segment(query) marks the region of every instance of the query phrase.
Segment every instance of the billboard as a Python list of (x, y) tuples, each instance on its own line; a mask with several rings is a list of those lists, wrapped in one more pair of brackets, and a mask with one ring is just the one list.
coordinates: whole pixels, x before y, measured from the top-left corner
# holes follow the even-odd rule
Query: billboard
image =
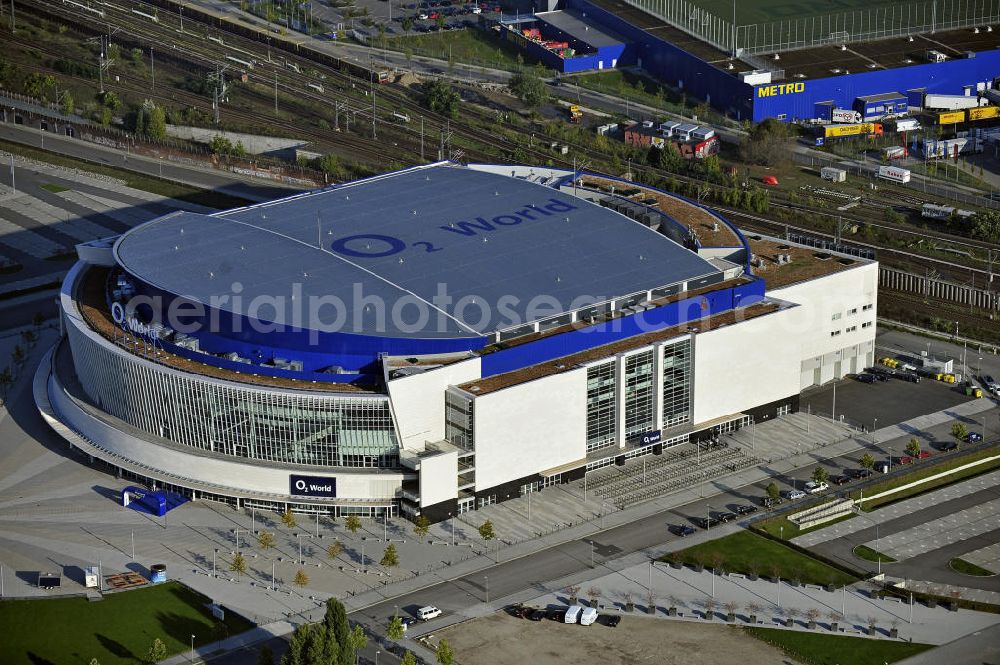
[(967, 111), (969, 121), (994, 118), (1000, 116), (1000, 107), (992, 106), (985, 106), (983, 107), (971, 108)]
[(965, 118), (965, 111), (955, 111), (951, 112), (938, 113), (938, 125), (952, 124), (964, 122)]
[(331, 498), (336, 497), (336, 477), (326, 477), (295, 475), (290, 475), (289, 486), (289, 494), (293, 496), (318, 497)]

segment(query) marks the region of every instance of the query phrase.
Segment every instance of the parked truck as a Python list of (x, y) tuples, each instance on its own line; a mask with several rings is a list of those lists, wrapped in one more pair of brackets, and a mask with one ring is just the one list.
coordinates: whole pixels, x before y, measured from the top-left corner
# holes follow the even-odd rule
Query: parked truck
[(910, 182), (911, 176), (911, 172), (908, 170), (893, 166), (880, 166), (876, 175), (880, 178), (901, 183), (906, 183)]
[(879, 123), (856, 123), (844, 125), (828, 125), (823, 128), (824, 139), (853, 138), (863, 136), (882, 136), (884, 132), (883, 124)]

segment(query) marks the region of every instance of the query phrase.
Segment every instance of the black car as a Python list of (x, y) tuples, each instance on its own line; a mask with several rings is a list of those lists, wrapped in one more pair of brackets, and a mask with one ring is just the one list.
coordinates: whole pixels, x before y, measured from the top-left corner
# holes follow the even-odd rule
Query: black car
[(696, 529), (688, 525), (681, 525), (676, 527), (675, 531), (679, 537), (685, 537), (696, 533)]
[(714, 519), (722, 523), (725, 523), (737, 519), (737, 514), (730, 512), (718, 512), (713, 515)]
[(719, 523), (717, 519), (710, 517), (699, 517), (694, 520), (697, 525), (701, 528), (707, 530), (713, 526), (717, 526)]
[(504, 609), (509, 615), (516, 618), (520, 618), (523, 607), (520, 605), (509, 605)]
[(877, 380), (876, 376), (871, 374), (857, 374), (853, 376), (857, 381), (868, 384), (876, 384)]
[(921, 379), (919, 375), (913, 372), (906, 371), (899, 374), (899, 378), (908, 382), (915, 383), (920, 383)]
[(564, 608), (560, 609), (551, 609), (547, 610), (546, 615), (548, 619), (559, 622), (564, 622), (565, 618), (566, 610), (567, 609)]
[(872, 471), (868, 469), (860, 468), (862, 469), (856, 469), (849, 472), (850, 476), (856, 479), (864, 479), (869, 477), (872, 475)]
[(528, 618), (532, 621), (539, 621), (543, 620), (546, 616), (546, 611), (541, 609), (537, 609), (531, 612)]
[(609, 627), (613, 628), (618, 626), (621, 620), (621, 616), (617, 615), (603, 615), (603, 623)]
[(776, 506), (782, 503), (783, 499), (779, 497), (777, 498), (773, 498), (769, 496), (765, 496), (760, 499), (762, 507), (768, 508)]
[(735, 507), (735, 513), (741, 516), (751, 514), (757, 511), (758, 509), (757, 507), (751, 504), (743, 504)]
[(850, 482), (851, 478), (846, 475), (835, 475), (829, 477), (829, 482), (834, 485), (842, 485)]
[(942, 451), (952, 451), (957, 450), (958, 446), (956, 442), (948, 442), (941, 444), (940, 449)]

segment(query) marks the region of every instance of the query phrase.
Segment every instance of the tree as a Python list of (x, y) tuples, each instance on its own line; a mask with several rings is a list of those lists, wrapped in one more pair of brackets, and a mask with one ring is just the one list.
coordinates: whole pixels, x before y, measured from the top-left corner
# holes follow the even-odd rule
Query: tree
[(510, 79), (509, 85), (511, 92), (530, 108), (536, 107), (546, 102), (548, 98), (548, 90), (544, 82), (535, 70), (522, 68)]
[(436, 650), (436, 656), (437, 662), (441, 665), (452, 665), (454, 661), (454, 653), (447, 640), (442, 638)]
[(368, 640), (362, 625), (355, 625), (349, 636), (349, 646), (352, 652), (355, 656), (355, 662), (357, 662), (359, 652), (363, 650), (368, 644)]
[(438, 31), (443, 30), (446, 20), (443, 15), (439, 14), (435, 20)]
[(75, 112), (75, 101), (70, 91), (66, 91), (62, 94), (61, 101), (61, 109), (64, 114), (70, 115)]
[(451, 85), (441, 80), (434, 80), (427, 84), (424, 89), (424, 105), (430, 110), (453, 118), (457, 116), (461, 98)]
[(0, 370), (0, 390), (5, 398), (10, 387), (13, 383), (13, 376), (9, 366)]
[(148, 651), (148, 658), (149, 662), (154, 664), (166, 658), (168, 654), (166, 646), (160, 638), (155, 638)]
[(405, 16), (401, 21), (401, 25), (405, 33), (409, 33), (413, 26), (413, 18), (409, 16)]
[(313, 640), (313, 626), (309, 624), (301, 624), (295, 630), (290, 640), (288, 649), (281, 659), (281, 665), (308, 665), (308, 661), (306, 660), (308, 647)]
[(48, 93), (57, 86), (55, 76), (36, 73), (31, 73), (25, 78), (23, 86), (25, 94), (32, 97), (38, 98), (44, 101), (48, 101)]
[(319, 158), (316, 164), (319, 169), (325, 173), (331, 175), (340, 175), (343, 171), (340, 162), (337, 156), (332, 154), (326, 154)]
[(766, 488), (766, 492), (769, 498), (777, 500), (780, 496), (780, 489), (775, 482), (771, 482)]
[(329, 634), (329, 639), (339, 647), (336, 660), (331, 662), (341, 665), (351, 665), (354, 655), (350, 650), (350, 629), (347, 619), (346, 611), (342, 603), (334, 598), (327, 600), (327, 605), (323, 623)]
[[(101, 665), (96, 657), (95, 658), (91, 658), (91, 659), (88, 664), (89, 665)], [(273, 664), (274, 663), (270, 664), (273, 665)]]
[(859, 464), (862, 468), (870, 471), (874, 467), (875, 461), (874, 457), (869, 453), (865, 453), (859, 460)]
[(293, 583), (300, 587), (304, 587), (308, 585), (310, 580), (307, 574), (303, 570), (299, 569), (296, 573), (294, 577)]
[(41, 328), (45, 320), (45, 316), (41, 311), (36, 311), (32, 318), (32, 325), (37, 329)]
[(397, 641), (403, 638), (405, 634), (405, 630), (403, 626), (402, 619), (395, 615), (390, 621), (388, 625), (386, 634), (390, 640)]
[(229, 568), (231, 571), (236, 572), (240, 575), (247, 573), (247, 563), (244, 556), (238, 551), (233, 558)]
[(401, 661), (401, 665), (416, 665), (416, 658), (412, 652), (406, 651)]
[(829, 478), (829, 472), (825, 468), (821, 466), (817, 466), (814, 470), (811, 476), (813, 481), (817, 483), (826, 483)]
[(257, 665), (274, 665), (274, 657), (273, 652), (269, 645), (265, 643), (261, 647), (258, 652), (257, 661)]
[(214, 154), (221, 155), (230, 155), (233, 151), (233, 146), (231, 141), (223, 135), (215, 135), (209, 143), (209, 148)]
[(338, 541), (334, 541), (334, 542), (327, 546), (327, 555), (329, 559), (335, 559), (343, 553), (344, 547), (342, 543)]
[(984, 210), (973, 215), (970, 221), (970, 233), (974, 238), (985, 241), (1000, 242), (1000, 211), (990, 210)]
[(276, 542), (275, 536), (271, 532), (265, 531), (261, 531), (257, 538), (259, 547), (265, 551), (275, 546)]
[(143, 51), (139, 48), (133, 48), (130, 53), (133, 64), (138, 65), (142, 65)]
[(423, 538), (427, 536), (429, 532), (430, 522), (428, 518), (424, 515), (419, 515), (414, 524), (413, 529), (414, 535), (419, 538)]
[(13, 349), (11, 357), (15, 365), (20, 365), (26, 360), (26, 356), (23, 348), (18, 344), (16, 344)]
[(356, 534), (360, 530), (362, 525), (360, 519), (355, 515), (349, 515), (345, 521), (345, 526), (352, 534)]
[(599, 599), (600, 599), (601, 593), (599, 589), (593, 586), (587, 589), (587, 595), (590, 602), (590, 607), (596, 607)]
[(787, 161), (792, 136), (791, 131), (785, 123), (770, 118), (753, 127), (746, 138), (742, 140), (740, 147), (740, 153), (743, 160), (750, 163), (771, 166)]
[(119, 111), (123, 105), (117, 94), (111, 91), (105, 91), (98, 94), (98, 100), (105, 108), (109, 109), (113, 112)]
[(490, 541), (496, 539), (496, 534), (492, 523), (490, 520), (486, 520), (478, 529), (480, 537), (485, 541)]
[(915, 438), (911, 438), (906, 447), (906, 452), (909, 456), (914, 457), (918, 457), (921, 451), (921, 447), (919, 441)]
[(391, 568), (399, 565), (399, 557), (395, 545), (391, 542), (386, 548), (383, 556), (380, 562), (380, 565), (387, 568)]
[(966, 427), (963, 423), (956, 423), (952, 426), (950, 434), (955, 439), (956, 445), (960, 447), (962, 442), (966, 440), (968, 436), (968, 431)]
[(286, 527), (290, 529), (294, 529), (298, 526), (297, 521), (293, 513), (289, 509), (285, 509), (287, 510), (281, 514), (281, 520)]
[(145, 130), (148, 137), (155, 140), (161, 141), (165, 139), (167, 135), (166, 126), (166, 115), (163, 107), (150, 103)]

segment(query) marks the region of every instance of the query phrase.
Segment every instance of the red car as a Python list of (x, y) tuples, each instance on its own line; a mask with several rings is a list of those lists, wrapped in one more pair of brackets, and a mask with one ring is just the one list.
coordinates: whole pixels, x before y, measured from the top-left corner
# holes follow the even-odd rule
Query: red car
[(913, 462), (913, 458), (909, 456), (903, 456), (899, 458), (898, 459), (898, 463), (901, 464), (910, 464)]
[(931, 457), (932, 453), (929, 451), (920, 451), (918, 455), (918, 459), (926, 459)]

